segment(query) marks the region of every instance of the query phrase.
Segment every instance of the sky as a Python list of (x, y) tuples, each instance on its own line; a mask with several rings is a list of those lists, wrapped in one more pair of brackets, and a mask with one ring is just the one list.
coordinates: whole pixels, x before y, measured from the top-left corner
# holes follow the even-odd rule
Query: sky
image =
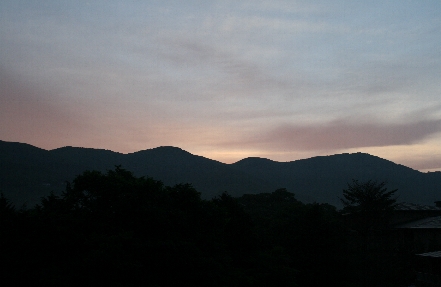
[(372, 154), (421, 171), (441, 171), (441, 1), (376, 0), (370, 1), (208, 1), (65, 1), (1, 0), (0, 5), (0, 140), (26, 143), (49, 150), (65, 146), (98, 148), (127, 153), (163, 146), (176, 146), (194, 154), (229, 163), (248, 157), (263, 157), (278, 161), (290, 161), (324, 155), (360, 152)]

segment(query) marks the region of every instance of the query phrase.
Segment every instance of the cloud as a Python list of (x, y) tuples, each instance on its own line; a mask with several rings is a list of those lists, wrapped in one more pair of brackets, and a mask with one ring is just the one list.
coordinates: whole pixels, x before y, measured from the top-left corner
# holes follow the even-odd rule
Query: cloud
[(287, 19), (272, 18), (268, 17), (254, 16), (247, 17), (239, 16), (230, 16), (225, 19), (221, 29), (224, 33), (228, 32), (232, 32), (236, 33), (241, 32), (253, 32), (251, 31), (262, 33), (288, 33), (292, 35), (299, 33), (306, 33), (343, 32), (342, 27), (333, 27), (323, 22), (317, 21), (315, 22), (311, 21)]
[(435, 154), (437, 155), (430, 154), (432, 155), (427, 155), (427, 157), (421, 158), (413, 158), (409, 159), (405, 158), (400, 159), (401, 163), (414, 169), (422, 171), (441, 171), (441, 154)]
[[(174, 145), (193, 150), (206, 149), (241, 158), (243, 154), (278, 156), (282, 160), (300, 154), (309, 156), (339, 151), (343, 149), (389, 149), (411, 147), (433, 136), (440, 131), (441, 112), (439, 102), (440, 87), (439, 18), (431, 4), (402, 6), (413, 13), (402, 13), (390, 3), (375, 5), (342, 2), (274, 1), (213, 2), (157, 3), (96, 2), (84, 5), (63, 0), (39, 6), (4, 0), (0, 30), (0, 65), (12, 68), (0, 70), (0, 136), (4, 140), (18, 140), (49, 147), (68, 145), (111, 148), (125, 152), (163, 145)], [(376, 119), (362, 123), (348, 119)]]
[(236, 141), (225, 142), (223, 145), (239, 146), (252, 146), (266, 150), (305, 151), (312, 150), (321, 151), (335, 151), (353, 148), (372, 147), (381, 147), (395, 145), (407, 145), (419, 142), (437, 133), (441, 132), (441, 120), (426, 120), (417, 122), (397, 124), (375, 123), (356, 123), (346, 120), (337, 120), (326, 124), (318, 125), (300, 125), (284, 124), (268, 130), (253, 134), (240, 138)]
[(0, 67), (0, 120), (1, 124), (0, 137), (3, 140), (7, 140), (24, 142), (47, 148), (54, 148), (71, 141), (77, 143), (95, 132), (91, 123), (89, 115), (92, 108), (84, 103), (73, 100), (63, 101), (59, 99), (54, 91), (50, 89), (44, 88), (39, 84), (36, 84)]
[[(159, 55), (169, 63), (185, 72), (184, 77), (194, 76), (196, 72), (203, 80), (213, 84), (217, 84), (216, 89), (227, 90), (231, 88), (238, 89), (245, 89), (256, 94), (260, 91), (268, 91), (268, 89), (281, 89), (286, 88), (291, 84), (286, 81), (273, 77), (265, 68), (260, 66), (256, 61), (250, 61), (243, 59), (242, 54), (236, 54), (225, 46), (218, 46), (201, 42), (196, 39), (189, 39), (175, 38), (173, 39), (162, 39), (162, 46), (160, 49)], [(238, 93), (236, 97), (244, 94)], [(221, 85), (222, 81), (225, 85)]]

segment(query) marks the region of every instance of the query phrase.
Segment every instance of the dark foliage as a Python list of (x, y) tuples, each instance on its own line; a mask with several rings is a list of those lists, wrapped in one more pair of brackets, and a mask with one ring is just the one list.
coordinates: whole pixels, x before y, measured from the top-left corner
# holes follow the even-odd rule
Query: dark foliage
[(352, 230), (350, 239), (353, 257), (351, 261), (356, 271), (354, 280), (358, 280), (362, 286), (402, 286), (412, 280), (412, 270), (410, 266), (412, 251), (408, 246), (398, 244), (391, 235), (391, 230), (389, 226), (390, 219), (396, 206), (396, 200), (395, 195), (398, 189), (388, 190), (385, 182), (378, 182), (371, 180), (360, 182), (354, 179), (343, 192), (342, 202), (344, 207), (341, 212), (346, 226)]
[[(367, 276), (392, 282), (407, 271), (393, 264), (394, 260), (406, 258), (404, 253), (397, 254), (397, 246), (390, 246), (386, 241), (367, 255), (360, 250), (358, 234), (354, 235), (341, 214), (333, 206), (326, 204), (303, 204), (284, 188), (268, 193), (249, 195), (234, 198), (226, 192), (211, 200), (202, 200), (198, 191), (189, 184), (166, 186), (161, 182), (150, 178), (138, 177), (118, 166), (106, 172), (87, 171), (76, 177), (61, 195), (52, 194), (41, 199), (40, 204), (31, 209), (16, 210), (5, 197), (0, 196), (0, 263), (2, 284), (16, 286), (359, 286), (366, 283)], [(381, 267), (388, 265), (389, 276), (383, 276)], [(379, 281), (371, 280), (368, 286), (375, 286)], [(365, 271), (366, 263), (376, 267)]]
[(344, 281), (344, 276), (346, 272), (346, 266), (343, 258), (346, 251), (346, 245), (345, 238), (346, 232), (342, 225), (335, 207), (325, 204), (309, 204), (305, 205), (295, 199), (293, 194), (282, 188), (274, 192), (254, 195), (244, 195), (238, 199), (246, 211), (252, 218), (258, 238), (259, 250), (272, 255), (273, 259), (268, 269), (284, 270), (286, 274), (277, 274), (277, 278), (269, 278), (267, 286), (272, 285), (271, 282), (285, 278), (288, 282), (288, 278), (294, 278), (297, 283), (302, 286), (319, 286), (339, 284)]
[(343, 190), (343, 198), (341, 200), (344, 206), (342, 212), (348, 216), (349, 216), (358, 232), (360, 232), (363, 236), (367, 236), (377, 231), (383, 230), (388, 227), (389, 219), (396, 205), (396, 199), (394, 196), (398, 189), (389, 190), (385, 187), (386, 183), (384, 182), (378, 183), (375, 181), (370, 180), (361, 183), (357, 180), (353, 180), (351, 185), (349, 182), (347, 189)]

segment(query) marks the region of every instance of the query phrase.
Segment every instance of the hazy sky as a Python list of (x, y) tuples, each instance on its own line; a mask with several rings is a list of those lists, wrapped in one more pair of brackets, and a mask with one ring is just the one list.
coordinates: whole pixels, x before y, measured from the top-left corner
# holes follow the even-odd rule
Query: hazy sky
[(125, 153), (167, 145), (180, 147), (192, 153), (228, 163), (250, 156), (264, 157), (279, 161), (288, 161), (315, 156), (358, 151), (370, 153), (419, 170), (441, 170), (441, 1), (291, 1), (39, 1), (1, 0), (0, 5), (0, 140), (24, 142), (46, 149), (52, 149), (67, 145), (108, 149)]

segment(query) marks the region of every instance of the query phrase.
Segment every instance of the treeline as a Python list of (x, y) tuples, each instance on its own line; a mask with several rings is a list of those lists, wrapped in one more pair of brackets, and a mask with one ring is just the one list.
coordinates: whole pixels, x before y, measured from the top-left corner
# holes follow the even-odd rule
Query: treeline
[(76, 177), (60, 197), (52, 194), (42, 199), (40, 204), (32, 208), (17, 209), (4, 197), (0, 197), (0, 269), (2, 286), (404, 286), (412, 280), (411, 250), (398, 246), (385, 235), (383, 229), (366, 235), (360, 222), (346, 219), (346, 215), (327, 204), (304, 204), (295, 199), (295, 195), (282, 188), (272, 192), (234, 198), (225, 193), (211, 200), (202, 200), (199, 193), (189, 183), (169, 187), (154, 179), (134, 176), (130, 171), (117, 167), (105, 173), (87, 171)]

